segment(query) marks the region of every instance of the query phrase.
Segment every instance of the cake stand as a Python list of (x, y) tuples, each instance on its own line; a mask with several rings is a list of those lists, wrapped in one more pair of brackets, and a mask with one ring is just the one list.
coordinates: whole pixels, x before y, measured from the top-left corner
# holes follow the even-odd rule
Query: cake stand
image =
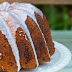
[(55, 41), (54, 42), (55, 46), (54, 44), (55, 48), (55, 54), (51, 57), (51, 61), (49, 62), (42, 63), (39, 65), (40, 66), (35, 69), (28, 69), (30, 70), (26, 69), (27, 70), (24, 69), (19, 72), (56, 72), (62, 69), (63, 68), (70, 62), (71, 58), (71, 53), (68, 48), (61, 44)]

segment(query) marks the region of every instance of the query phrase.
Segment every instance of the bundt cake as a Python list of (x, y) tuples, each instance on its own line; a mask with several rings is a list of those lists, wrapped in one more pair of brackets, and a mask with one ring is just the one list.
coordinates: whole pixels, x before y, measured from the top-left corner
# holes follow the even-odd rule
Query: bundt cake
[(22, 68), (30, 68), (32, 69), (38, 67), (39, 63), (46, 62), (50, 61), (51, 60), (50, 57), (51, 56), (53, 55), (55, 51), (54, 44), (52, 41), (52, 39), (48, 23), (43, 13), (37, 8), (31, 4), (27, 3), (17, 3), (17, 2), (10, 4), (7, 2), (3, 2), (5, 3), (0, 4), (0, 70), (10, 72), (14, 72), (18, 71)]

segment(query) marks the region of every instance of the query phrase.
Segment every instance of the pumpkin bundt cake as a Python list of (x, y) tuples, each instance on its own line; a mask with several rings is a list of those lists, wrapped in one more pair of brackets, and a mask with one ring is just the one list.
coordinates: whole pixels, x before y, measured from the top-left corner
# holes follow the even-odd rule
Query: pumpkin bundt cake
[(0, 70), (10, 72), (14, 72), (18, 71), (22, 68), (30, 68), (32, 69), (38, 67), (39, 63), (46, 62), (47, 62), (51, 60), (50, 57), (51, 56), (53, 55), (55, 51), (54, 44), (52, 41), (52, 39), (48, 23), (43, 13), (39, 9), (32, 5), (28, 3), (17, 3), (17, 2), (10, 4), (7, 2), (3, 2), (5, 3), (0, 4)]

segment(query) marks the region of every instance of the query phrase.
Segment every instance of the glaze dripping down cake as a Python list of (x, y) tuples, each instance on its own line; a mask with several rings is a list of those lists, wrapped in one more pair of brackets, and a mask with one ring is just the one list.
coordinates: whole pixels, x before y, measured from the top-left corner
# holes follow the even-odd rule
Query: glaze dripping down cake
[(22, 68), (28, 68), (32, 69), (38, 67), (39, 63), (46, 62), (50, 61), (51, 60), (50, 57), (51, 56), (53, 55), (55, 51), (54, 44), (52, 41), (52, 39), (48, 23), (43, 13), (37, 8), (31, 4), (27, 3), (17, 3), (17, 2), (10, 4), (7, 2), (3, 2), (5, 3), (0, 4), (0, 70), (10, 72), (14, 72), (18, 71)]

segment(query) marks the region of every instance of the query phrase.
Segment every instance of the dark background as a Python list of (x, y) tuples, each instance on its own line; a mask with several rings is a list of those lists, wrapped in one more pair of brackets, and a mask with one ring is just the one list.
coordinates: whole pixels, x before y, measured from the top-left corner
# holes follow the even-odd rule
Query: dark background
[(51, 30), (72, 30), (72, 5), (34, 5), (37, 7), (41, 10), (42, 10), (45, 15), (47, 19)]

